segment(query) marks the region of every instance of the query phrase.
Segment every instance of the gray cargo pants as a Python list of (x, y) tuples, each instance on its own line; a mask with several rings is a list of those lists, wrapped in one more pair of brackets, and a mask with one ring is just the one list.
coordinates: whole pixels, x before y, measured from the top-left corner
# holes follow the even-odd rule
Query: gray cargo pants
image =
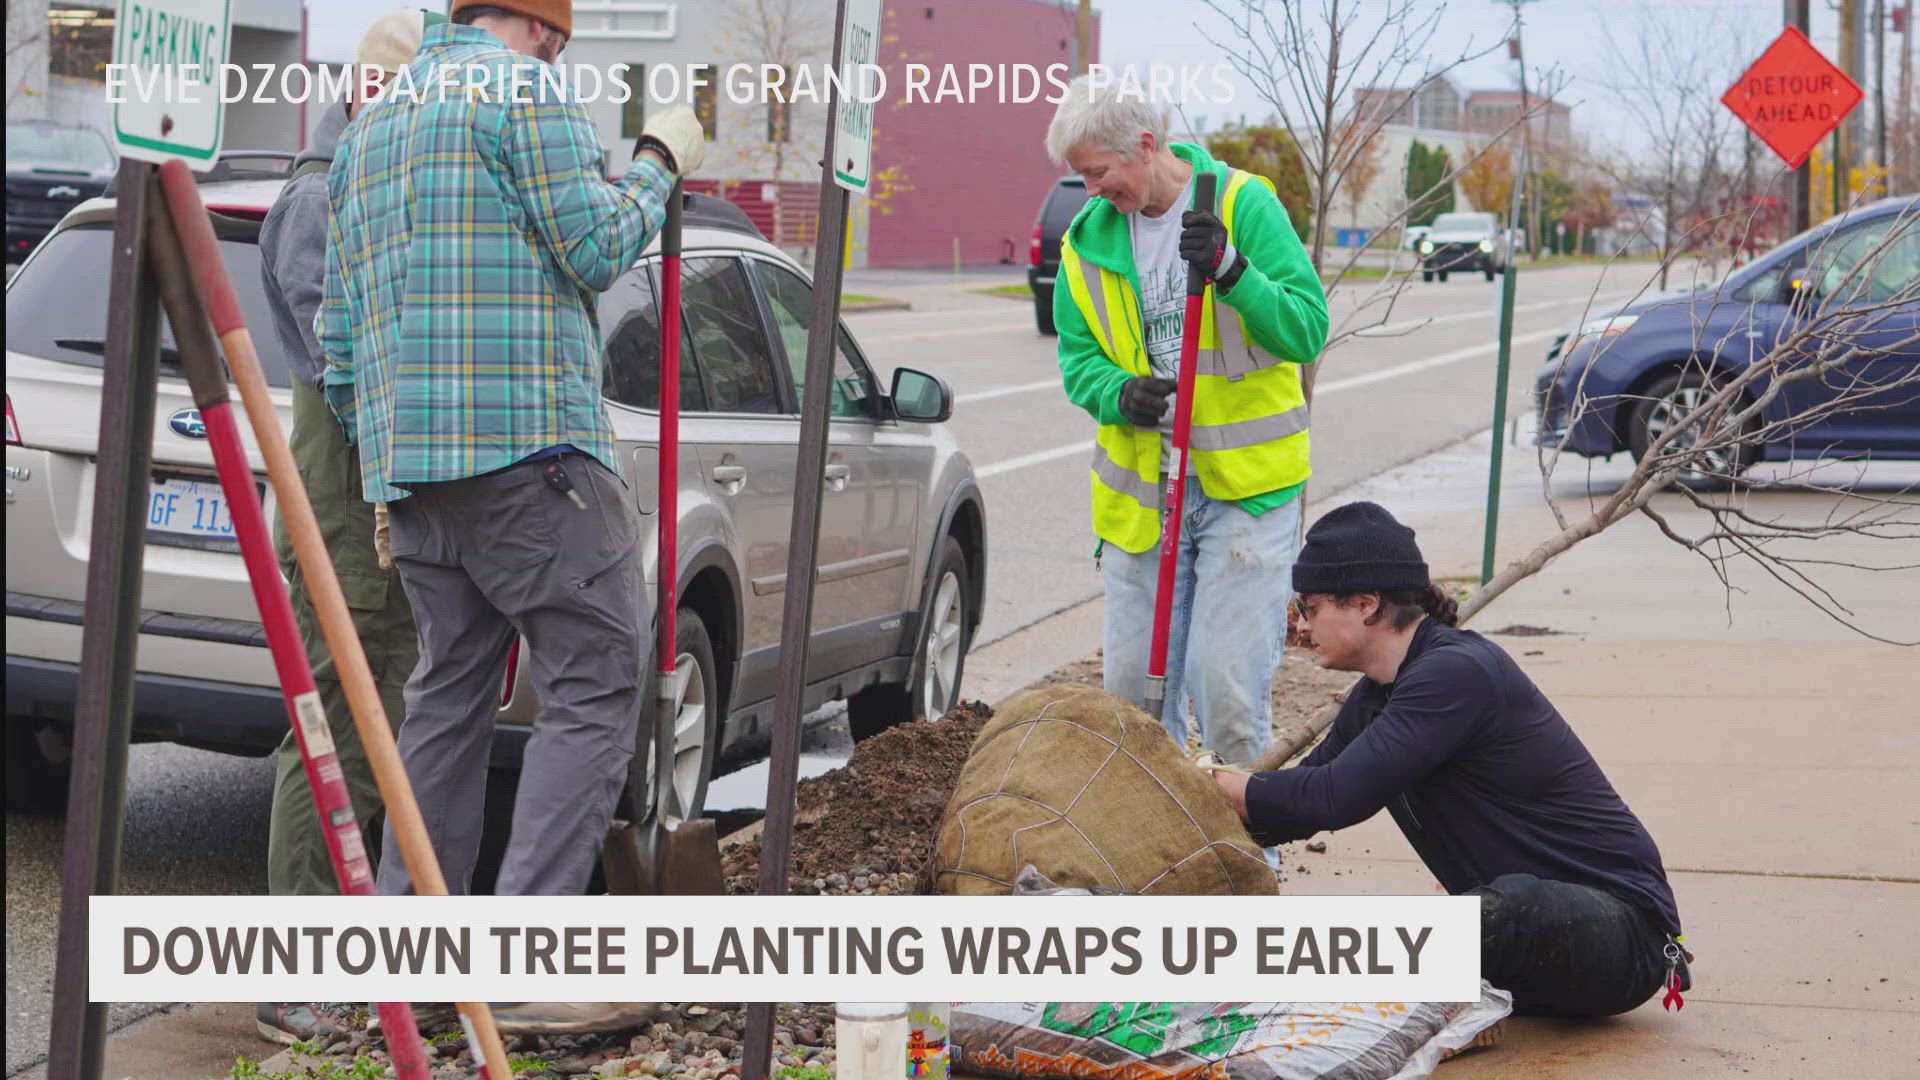
[[(541, 708), (525, 751), (508, 844), (495, 889), (498, 895), (578, 894), (588, 882), (635, 751), (643, 667), (650, 652), (650, 602), (638, 560), (636, 506), (619, 478), (592, 457), (571, 452), (559, 459), (586, 507), (582, 509), (542, 478), (548, 461), (528, 461), (481, 477), (411, 485), (411, 497), (389, 504), (391, 547), (419, 628), (420, 661), (406, 687), (407, 722), (400, 732), (399, 748), (451, 893), (466, 893), (481, 841), (488, 762), (506, 659), (515, 634), (524, 635)], [(389, 821), (377, 883), (381, 895), (405, 895), (413, 887)]]

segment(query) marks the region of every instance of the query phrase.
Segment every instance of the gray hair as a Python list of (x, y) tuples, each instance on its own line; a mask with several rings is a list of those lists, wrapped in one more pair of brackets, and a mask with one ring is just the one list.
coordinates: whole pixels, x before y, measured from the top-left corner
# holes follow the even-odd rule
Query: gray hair
[(1165, 126), (1161, 118), (1138, 89), (1125, 90), (1110, 77), (1095, 83), (1088, 74), (1071, 80), (1050, 123), (1046, 138), (1047, 153), (1055, 165), (1065, 165), (1068, 154), (1075, 146), (1090, 140), (1115, 153), (1132, 154), (1139, 149), (1141, 134), (1152, 135), (1156, 149), (1167, 147)]

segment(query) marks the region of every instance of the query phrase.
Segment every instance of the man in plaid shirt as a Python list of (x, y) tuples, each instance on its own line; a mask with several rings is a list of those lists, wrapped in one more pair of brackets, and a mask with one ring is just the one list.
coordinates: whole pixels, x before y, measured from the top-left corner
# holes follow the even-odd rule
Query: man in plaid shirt
[[(419, 626), (420, 662), (408, 683), (399, 747), (451, 891), (466, 892), (480, 844), (488, 762), (502, 674), (515, 634), (526, 637), (541, 710), (526, 748), (508, 848), (496, 885), (498, 895), (577, 894), (586, 886), (635, 750), (641, 674), (649, 652), (650, 604), (637, 554), (638, 523), (601, 398), (602, 356), (594, 303), (658, 232), (675, 177), (696, 169), (704, 153), (703, 131), (689, 107), (669, 109), (647, 126), (632, 166), (611, 184), (601, 175), (602, 148), (585, 108), (541, 78), (571, 34), (571, 0), (454, 0), (450, 23), (427, 31), (415, 62), (347, 127), (327, 179), (332, 213), (318, 335), (327, 357), (324, 389), (361, 461), (364, 498), (390, 504), (391, 549)], [(390, 823), (377, 883), (386, 896), (412, 891)]]

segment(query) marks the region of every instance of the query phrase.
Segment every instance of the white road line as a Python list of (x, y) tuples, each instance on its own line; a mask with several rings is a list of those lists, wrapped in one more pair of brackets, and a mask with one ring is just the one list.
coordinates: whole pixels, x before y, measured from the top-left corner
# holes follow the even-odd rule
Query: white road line
[[(1364, 374), (1316, 385), (1314, 389), (1315, 397), (1344, 391), (1408, 374), (1454, 363), (1498, 350), (1497, 343), (1486, 343), (1455, 350)], [(1558, 327), (1515, 336), (1510, 340), (1513, 345), (1527, 344), (1557, 336), (1561, 331)]]
[(976, 470), (976, 478), (985, 479), (1030, 466), (1090, 452), (1094, 445), (1093, 441), (1088, 440), (1033, 453), (983, 466)]
[[(1497, 342), (1466, 347), (1388, 368), (1315, 386), (1315, 398), (1455, 363), (1497, 351)], [(1090, 441), (1082, 441), (1008, 459), (978, 468), (975, 476), (983, 479), (1090, 451), (1094, 444)], [(1558, 327), (1513, 337), (1512, 344), (1519, 345), (1547, 339), (1560, 333)], [(1018, 392), (1024, 388), (1009, 387), (981, 393), (995, 395)]]
[[(1379, 326), (1364, 327), (1353, 332), (1352, 339), (1362, 341), (1386, 337), (1392, 337), (1433, 325), (1485, 317), (1497, 324), (1498, 306), (1490, 309), (1462, 311), (1428, 317), (1415, 318)], [(1607, 296), (1591, 297), (1586, 296), (1516, 305), (1515, 314), (1560, 307), (1591, 304), (1597, 308), (1614, 304), (1631, 299), (1636, 293), (1620, 293)]]
[(889, 343), (955, 336), (994, 333), (1004, 333), (1031, 326), (1031, 320), (1023, 320), (1015, 322), (1001, 323), (947, 329), (928, 329), (905, 333), (873, 335), (862, 335), (857, 339), (863, 346), (881, 343)]
[(960, 395), (956, 398), (956, 404), (965, 404), (1051, 388), (1060, 388), (1062, 384), (1061, 378), (1055, 378), (1024, 384), (1000, 387), (968, 394)]

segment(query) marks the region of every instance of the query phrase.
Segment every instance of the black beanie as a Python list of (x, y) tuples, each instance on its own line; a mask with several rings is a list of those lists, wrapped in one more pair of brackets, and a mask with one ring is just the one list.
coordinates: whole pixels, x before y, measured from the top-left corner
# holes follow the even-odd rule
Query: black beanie
[(1324, 515), (1306, 533), (1305, 542), (1293, 566), (1292, 582), (1295, 593), (1340, 595), (1421, 590), (1430, 586), (1429, 570), (1417, 546), (1414, 533), (1376, 503), (1363, 501), (1342, 505)]

